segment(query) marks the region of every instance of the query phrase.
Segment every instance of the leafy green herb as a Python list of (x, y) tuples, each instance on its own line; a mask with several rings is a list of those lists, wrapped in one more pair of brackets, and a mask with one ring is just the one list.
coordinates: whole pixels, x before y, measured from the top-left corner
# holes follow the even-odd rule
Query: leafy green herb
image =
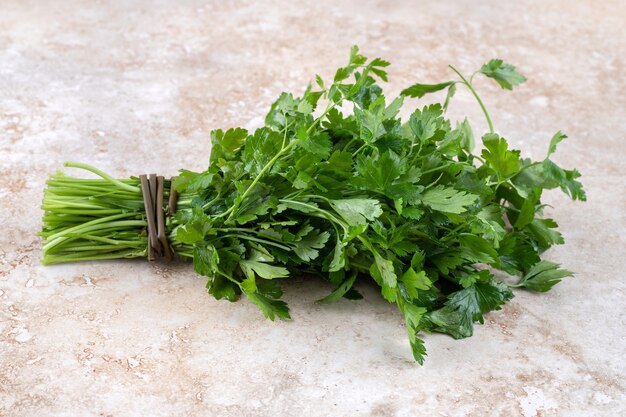
[[(195, 271), (207, 278), (207, 291), (217, 299), (238, 300), (243, 294), (270, 319), (289, 319), (289, 311), (282, 297), (280, 282), (293, 275), (312, 274), (327, 280), (331, 291), (320, 303), (362, 298), (354, 286), (362, 279), (373, 279), (380, 287), (383, 298), (397, 305), (403, 315), (413, 355), (422, 364), (427, 353), (420, 335), (426, 332), (444, 332), (456, 338), (472, 336), (474, 322), (482, 323), (487, 312), (497, 310), (513, 297), (512, 287), (544, 292), (572, 273), (540, 258), (541, 252), (564, 241), (553, 219), (543, 218), (542, 192), (557, 187), (577, 201), (586, 199), (578, 171), (561, 168), (550, 158), (567, 135), (557, 132), (549, 143), (545, 160), (534, 162), (526, 158), (495, 130), (492, 120), (472, 81), (475, 74), (482, 74), (509, 90), (526, 80), (512, 65), (492, 59), (467, 79), (454, 67), (450, 68), (459, 78), (434, 84), (415, 84), (403, 90), (398, 98), (387, 100), (379, 83), (387, 80), (387, 61), (377, 58), (370, 61), (353, 46), (347, 66), (338, 68), (331, 83), (316, 76), (315, 87), (309, 86), (300, 98), (285, 92), (272, 104), (263, 127), (251, 132), (241, 128), (211, 131), (212, 149), (207, 170), (198, 173), (184, 170), (170, 184), (180, 194), (174, 215), (167, 219), (167, 234), (173, 250), (179, 257), (192, 259)], [(59, 173), (50, 177), (44, 198), (43, 262), (47, 264), (69, 261), (145, 257), (147, 248), (146, 221), (138, 178), (117, 180), (85, 164), (67, 163), (96, 173), (101, 179), (78, 179)], [(481, 137), (483, 148), (479, 155), (474, 154), (474, 133), (467, 119), (454, 124), (444, 116), (458, 86), (469, 88), (485, 115), (490, 130)], [(447, 90), (443, 104), (417, 106), (404, 121), (397, 114), (414, 98)], [(514, 285), (500, 280), (501, 273), (520, 276)]]

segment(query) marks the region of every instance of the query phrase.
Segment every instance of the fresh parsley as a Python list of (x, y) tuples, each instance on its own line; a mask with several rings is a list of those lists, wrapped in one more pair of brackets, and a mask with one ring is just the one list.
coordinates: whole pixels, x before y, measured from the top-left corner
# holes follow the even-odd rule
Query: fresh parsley
[[(578, 170), (562, 168), (550, 159), (566, 135), (558, 131), (550, 141), (543, 161), (525, 159), (494, 127), (486, 107), (474, 87), (474, 77), (484, 75), (509, 90), (527, 80), (513, 66), (498, 59), (491, 60), (468, 78), (451, 66), (455, 79), (433, 84), (415, 84), (404, 89), (397, 98), (387, 99), (380, 84), (387, 79), (388, 61), (367, 58), (354, 46), (347, 65), (338, 69), (331, 82), (316, 76), (314, 86), (308, 86), (300, 97), (285, 92), (272, 104), (263, 126), (251, 133), (241, 128), (211, 131), (212, 149), (207, 170), (199, 173), (183, 170), (170, 184), (180, 194), (175, 214), (167, 222), (168, 238), (178, 256), (192, 259), (195, 271), (207, 278), (207, 289), (216, 299), (238, 300), (243, 294), (270, 319), (289, 319), (289, 310), (281, 295), (280, 280), (303, 274), (314, 274), (327, 280), (334, 288), (320, 303), (362, 298), (354, 286), (360, 280), (372, 279), (381, 287), (381, 295), (403, 313), (414, 358), (422, 364), (427, 353), (419, 334), (438, 331), (458, 338), (472, 336), (474, 322), (482, 323), (486, 312), (497, 310), (513, 297), (512, 287), (544, 292), (573, 273), (540, 258), (541, 252), (564, 241), (554, 220), (543, 216), (542, 191), (558, 187), (574, 200), (586, 200)], [(103, 178), (87, 180), (56, 174), (49, 179), (44, 199), (43, 263), (146, 256), (146, 224), (138, 178), (117, 180), (85, 164), (65, 164), (92, 171)], [(469, 88), (484, 114), (490, 130), (481, 137), (482, 151), (474, 152), (475, 136), (467, 119), (454, 124), (444, 116), (457, 87)], [(444, 103), (415, 107), (406, 121), (399, 118), (400, 110), (423, 96), (446, 90)], [(517, 276), (517, 283), (505, 284), (500, 278), (502, 273)]]

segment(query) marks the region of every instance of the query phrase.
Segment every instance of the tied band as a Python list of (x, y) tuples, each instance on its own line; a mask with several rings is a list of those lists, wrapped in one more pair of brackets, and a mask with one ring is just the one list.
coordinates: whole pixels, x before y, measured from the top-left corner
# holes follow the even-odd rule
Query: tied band
[[(153, 261), (158, 257), (164, 257), (168, 260), (172, 260), (172, 250), (169, 245), (166, 235), (165, 218), (165, 214), (163, 205), (164, 191), (164, 177), (153, 174), (140, 176), (142, 194), (147, 221), (148, 247), (148, 260)], [(173, 215), (175, 209), (177, 195), (175, 190), (171, 189), (169, 195), (167, 216)]]

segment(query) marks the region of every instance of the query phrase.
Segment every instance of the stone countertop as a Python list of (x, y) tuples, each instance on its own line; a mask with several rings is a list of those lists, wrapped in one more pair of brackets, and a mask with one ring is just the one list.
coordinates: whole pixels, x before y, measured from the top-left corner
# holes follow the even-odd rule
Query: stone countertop
[[(7, 0), (0, 5), (0, 254), (0, 416), (8, 416), (548, 416), (617, 416), (626, 414), (625, 373), (626, 320), (623, 275), (626, 246), (626, 197), (623, 164), (626, 159), (625, 2), (561, 1), (475, 2), (317, 1), (306, 7), (295, 2), (105, 1), (31, 2)], [(282, 90), (300, 92), (316, 72), (327, 77), (346, 60), (350, 45), (357, 43), (368, 56), (380, 56), (391, 61), (389, 90), (395, 92), (415, 81), (434, 82), (449, 78), (448, 62), (468, 72), (495, 56), (515, 64), (530, 80), (514, 92), (503, 91), (490, 81), (476, 81), (500, 131), (527, 156), (542, 157), (552, 134), (561, 128), (570, 138), (559, 146), (558, 162), (581, 170), (589, 201), (575, 204), (555, 190), (546, 196), (568, 242), (545, 255), (578, 274), (544, 296), (522, 292), (500, 312), (490, 313), (472, 338), (456, 341), (444, 335), (425, 335), (429, 356), (424, 367), (413, 363), (400, 314), (366, 285), (360, 286), (366, 300), (319, 306), (312, 303), (330, 289), (317, 280), (297, 279), (286, 285), (286, 298), (292, 309), (293, 321), (271, 323), (248, 302), (217, 302), (204, 291), (204, 281), (187, 264), (150, 264), (141, 260), (86, 263), (48, 267), (40, 265), (41, 198), (46, 175), (59, 170), (66, 159), (87, 162), (120, 177), (154, 171), (171, 176), (179, 167), (200, 170), (208, 164), (210, 128), (259, 125), (269, 104)], [(486, 128), (479, 109), (468, 92), (459, 90), (449, 113), (454, 118), (467, 114), (477, 129)]]

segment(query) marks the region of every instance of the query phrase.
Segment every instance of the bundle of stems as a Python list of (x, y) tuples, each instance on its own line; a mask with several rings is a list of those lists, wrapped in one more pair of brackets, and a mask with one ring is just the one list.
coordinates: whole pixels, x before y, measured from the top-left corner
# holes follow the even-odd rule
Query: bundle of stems
[[(46, 265), (74, 261), (86, 261), (146, 257), (148, 244), (146, 215), (141, 187), (139, 178), (116, 179), (94, 167), (83, 163), (65, 162), (64, 166), (83, 169), (101, 177), (96, 179), (87, 179), (68, 176), (61, 172), (52, 175), (47, 179), (42, 208), (45, 212), (43, 218), (44, 227), (40, 233), (44, 240), (42, 263)], [(191, 246), (178, 242), (168, 233), (169, 240), (176, 254), (189, 258), (193, 256)], [(190, 203), (193, 195), (182, 193), (178, 198), (176, 206), (178, 211), (190, 210)], [(168, 179), (165, 189), (165, 196), (169, 198), (170, 182)], [(168, 217), (167, 226), (170, 231), (173, 226), (172, 219)]]

